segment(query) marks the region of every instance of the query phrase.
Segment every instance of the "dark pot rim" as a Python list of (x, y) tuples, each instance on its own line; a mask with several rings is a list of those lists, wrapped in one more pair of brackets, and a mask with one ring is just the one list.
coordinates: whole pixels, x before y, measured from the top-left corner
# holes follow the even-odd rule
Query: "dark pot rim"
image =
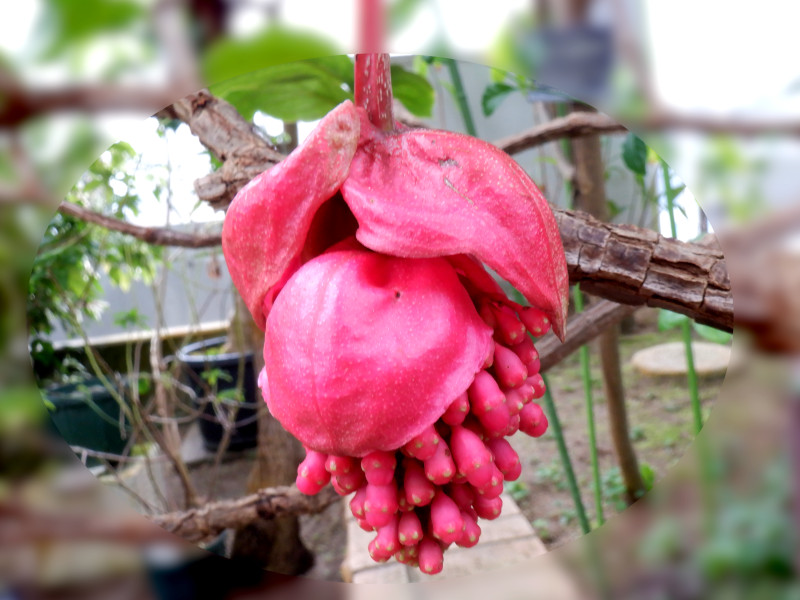
[(186, 345), (177, 350), (176, 355), (177, 359), (183, 363), (194, 366), (201, 366), (208, 363), (226, 366), (230, 366), (237, 365), (243, 356), (247, 360), (253, 358), (253, 352), (248, 352), (244, 353), (232, 352), (210, 355), (193, 355), (192, 353), (220, 346), (227, 341), (227, 336), (220, 336)]
[[(48, 400), (61, 407), (80, 406), (87, 405), (87, 400), (97, 396), (106, 396), (111, 397), (111, 394), (99, 378), (95, 377), (88, 377), (79, 382), (63, 383), (50, 386), (42, 390), (43, 394)], [(123, 387), (127, 386), (127, 382), (123, 382)], [(116, 391), (121, 391), (118, 387)]]

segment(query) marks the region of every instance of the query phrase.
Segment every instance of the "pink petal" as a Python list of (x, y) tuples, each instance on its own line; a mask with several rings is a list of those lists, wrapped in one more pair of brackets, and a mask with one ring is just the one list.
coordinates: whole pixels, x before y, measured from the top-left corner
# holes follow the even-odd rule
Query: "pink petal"
[(465, 135), (433, 130), (413, 130), (385, 133), (371, 126), (362, 113), (361, 140), (341, 192), (360, 225), (356, 236), (364, 245), (376, 251), (403, 257), (426, 257), (471, 253), (516, 287), (530, 303), (547, 313), (558, 336), (563, 337), (567, 306), (568, 276), (558, 228), (548, 204), (534, 183), (514, 160), (490, 144)]
[[(264, 330), (267, 311), (279, 288), (303, 262), (301, 255), (318, 209), (336, 193), (347, 176), (359, 135), (359, 119), (354, 105), (347, 100), (326, 116), (303, 144), (281, 163), (251, 180), (236, 196), (228, 209), (224, 223), (222, 239), (223, 249), (232, 279), (259, 327)], [(331, 236), (324, 226), (314, 227), (315, 234)]]
[(375, 451), (394, 451), (435, 422), (445, 411), (450, 403), (468, 388), (490, 350), (492, 332), (480, 318), (454, 270), (445, 259), (402, 259), (362, 250), (333, 250), (306, 263), (293, 275), (275, 301), (267, 321), (264, 355), (268, 377), (268, 390), (264, 394), (272, 414), (308, 448), (335, 455), (362, 456)]

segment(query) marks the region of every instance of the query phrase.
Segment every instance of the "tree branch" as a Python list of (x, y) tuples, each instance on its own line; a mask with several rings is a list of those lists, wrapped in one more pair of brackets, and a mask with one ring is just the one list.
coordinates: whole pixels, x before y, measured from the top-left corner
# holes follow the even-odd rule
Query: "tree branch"
[(63, 214), (72, 216), (108, 229), (130, 235), (147, 243), (155, 245), (184, 247), (191, 248), (201, 248), (217, 246), (221, 244), (221, 234), (196, 234), (177, 231), (171, 228), (138, 226), (125, 221), (104, 215), (73, 203), (63, 202), (58, 206), (58, 211)]
[(626, 133), (630, 130), (643, 132), (656, 131), (691, 131), (709, 134), (728, 134), (746, 137), (772, 134), (795, 137), (800, 136), (800, 121), (792, 120), (750, 120), (714, 117), (714, 116), (664, 112), (654, 112), (639, 119), (628, 119), (625, 126), (605, 114), (574, 112), (564, 117), (556, 118), (521, 133), (498, 140), (493, 144), (511, 155), (561, 138), (574, 138), (592, 135)]
[(567, 333), (566, 341), (562, 343), (551, 331), (535, 344), (540, 357), (540, 368), (543, 372), (554, 366), (578, 349), (591, 341), (609, 327), (621, 321), (627, 316), (638, 310), (639, 306), (620, 304), (607, 300), (602, 300), (592, 304), (582, 312), (571, 317), (568, 321), (566, 329)]
[(318, 513), (340, 498), (330, 485), (314, 496), (305, 496), (295, 486), (264, 488), (253, 494), (235, 499), (219, 501), (186, 511), (173, 512), (145, 519), (135, 513), (129, 516), (111, 515), (63, 514), (38, 511), (14, 503), (0, 502), (0, 547), (14, 547), (20, 544), (53, 541), (91, 540), (138, 544), (150, 541), (175, 541), (175, 535), (194, 543), (205, 540), (229, 528), (238, 528), (261, 519), (269, 519), (281, 516)]
[(150, 114), (172, 103), (176, 96), (186, 90), (169, 87), (156, 87), (150, 88), (116, 84), (97, 84), (75, 85), (51, 89), (41, 88), (25, 88), (15, 82), (11, 82), (9, 77), (0, 75), (0, 96), (4, 101), (0, 110), (0, 128), (15, 127), (30, 119), (46, 114), (75, 112), (82, 113), (116, 112), (133, 111)]
[(723, 253), (718, 246), (711, 247), (666, 238), (651, 230), (628, 225), (614, 225), (601, 222), (584, 213), (554, 209), (564, 246), (571, 283), (579, 283), (586, 292), (623, 304), (642, 305), (665, 308), (686, 315), (700, 323), (728, 331), (733, 329), (733, 302), (727, 266)]
[(179, 512), (170, 513), (150, 518), (152, 522), (170, 532), (188, 541), (195, 542), (205, 539), (226, 529), (239, 529), (260, 519), (266, 519), (284, 516), (318, 513), (340, 498), (331, 486), (327, 486), (318, 494), (314, 496), (303, 495), (294, 485), (261, 489), (257, 492), (237, 499), (214, 502), (201, 507)]

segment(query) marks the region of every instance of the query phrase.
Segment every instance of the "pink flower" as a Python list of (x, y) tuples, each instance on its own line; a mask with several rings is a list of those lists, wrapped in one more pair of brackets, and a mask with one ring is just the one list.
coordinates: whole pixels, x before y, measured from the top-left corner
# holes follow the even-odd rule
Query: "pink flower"
[[(265, 369), (259, 383), (272, 414), (307, 447), (308, 455), (298, 472), (298, 485), (305, 493), (315, 493), (330, 480), (340, 493), (362, 490), (364, 495), (353, 510), (364, 527), (380, 531), (370, 550), (378, 561), (389, 557), (398, 530), (397, 511), (416, 511), (429, 528), (418, 557), (410, 545), (397, 557), (418, 562), (425, 573), (441, 568), (436, 549), (427, 542), (475, 544), (478, 517), (495, 518), (503, 479), (519, 477), (519, 460), (503, 438), (519, 430), (541, 436), (547, 420), (534, 400), (544, 393), (536, 351), (525, 329), (539, 337), (551, 326), (563, 338), (568, 288), (566, 264), (555, 220), (543, 196), (522, 169), (509, 157), (490, 144), (459, 134), (430, 130), (380, 130), (371, 124), (364, 109), (345, 101), (325, 117), (304, 144), (279, 165), (255, 178), (239, 192), (228, 211), (223, 232), (223, 248), (232, 278), (258, 325), (265, 331)], [(526, 309), (507, 298), (484, 264), (519, 290), (532, 306)]]

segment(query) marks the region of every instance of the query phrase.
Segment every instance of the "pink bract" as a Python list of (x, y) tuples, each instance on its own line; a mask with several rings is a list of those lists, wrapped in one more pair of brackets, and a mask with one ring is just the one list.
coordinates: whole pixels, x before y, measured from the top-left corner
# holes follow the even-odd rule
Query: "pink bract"
[[(545, 199), (524, 171), (508, 156), (487, 143), (461, 134), (431, 130), (382, 131), (371, 124), (362, 110), (347, 100), (326, 116), (303, 145), (279, 165), (255, 178), (241, 191), (230, 206), (223, 231), (223, 247), (233, 280), (257, 323), (263, 330), (272, 301), (293, 272), (328, 246), (353, 233), (348, 211), (352, 211), (358, 226), (356, 236), (367, 248), (389, 255), (416, 258), (465, 254), (474, 256), (497, 271), (551, 319), (554, 331), (563, 339), (567, 305), (568, 277), (556, 222)], [(314, 226), (315, 216), (322, 209), (336, 226)]]
[[(264, 362), (258, 382), (271, 413), (306, 446), (307, 456), (298, 468), (297, 487), (304, 493), (317, 494), (329, 480), (338, 495), (357, 493), (350, 507), (361, 528), (377, 532), (368, 549), (377, 562), (394, 557), (429, 574), (442, 570), (442, 552), (453, 542), (466, 548), (479, 542), (478, 518), (498, 518), (504, 481), (516, 480), (523, 466), (505, 438), (518, 431), (540, 437), (547, 427), (547, 418), (535, 400), (545, 392), (533, 339), (552, 329), (563, 340), (569, 277), (554, 214), (535, 185), (511, 158), (486, 142), (454, 133), (402, 128), (392, 123), (388, 55), (358, 55), (355, 70), (358, 107), (347, 101), (328, 114), (305, 142), (281, 164), (253, 179), (233, 200), (224, 223), (223, 248), (233, 281), (265, 336)], [(525, 307), (509, 299), (488, 267), (512, 284), (532, 306)]]
[(309, 262), (297, 271), (279, 294), (268, 317), (264, 356), (268, 371), (269, 393), (266, 400), (273, 415), (306, 446), (325, 453), (360, 457), (375, 451), (394, 451), (442, 416), (452, 399), (466, 391), (490, 350), (492, 330), (481, 320), (452, 266), (442, 258), (402, 259), (362, 250), (333, 250)]

